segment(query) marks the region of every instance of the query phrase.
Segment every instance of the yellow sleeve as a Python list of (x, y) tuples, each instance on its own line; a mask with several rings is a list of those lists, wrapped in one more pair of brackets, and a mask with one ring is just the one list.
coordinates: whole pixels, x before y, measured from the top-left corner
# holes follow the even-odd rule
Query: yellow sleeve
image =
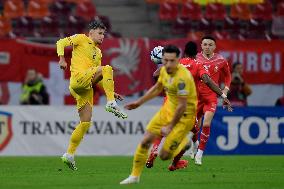
[(64, 54), (64, 48), (68, 46), (74, 46), (80, 44), (84, 36), (84, 34), (75, 34), (75, 35), (68, 37), (58, 40), (56, 44), (57, 50), (58, 57), (59, 56), (63, 56)]

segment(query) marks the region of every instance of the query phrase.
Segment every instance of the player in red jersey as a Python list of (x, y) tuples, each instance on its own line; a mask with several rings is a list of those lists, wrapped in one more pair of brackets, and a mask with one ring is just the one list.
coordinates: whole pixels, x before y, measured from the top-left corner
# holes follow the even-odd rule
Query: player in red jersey
[[(219, 84), (221, 79), (219, 78), (224, 78), (224, 83), (225, 85), (222, 91), (225, 96), (227, 95), (231, 81), (231, 75), (229, 66), (227, 61), (220, 55), (214, 52), (216, 48), (216, 40), (210, 36), (206, 36), (202, 38), (201, 44), (202, 52), (197, 54), (196, 58), (197, 62), (202, 64), (208, 71), (212, 79), (215, 83)], [(198, 101), (198, 105), (197, 118), (199, 122), (199, 129), (201, 125), (201, 118), (204, 117), (202, 127), (202, 131), (200, 135), (200, 139), (197, 152), (195, 156), (195, 164), (200, 165), (202, 164), (202, 156), (209, 138), (210, 134), (210, 129), (211, 123), (215, 113), (217, 104), (217, 96), (203, 81), (199, 82), (197, 87), (199, 92)], [(197, 139), (198, 137), (198, 132), (195, 132), (193, 139), (193, 142), (198, 143)]]
[[(220, 88), (210, 79), (208, 71), (204, 68), (202, 64), (198, 63), (195, 59), (195, 57), (197, 53), (197, 47), (196, 43), (192, 42), (188, 42), (185, 47), (184, 53), (185, 57), (181, 59), (180, 60), (179, 62), (187, 68), (191, 73), (194, 78), (196, 85), (201, 80), (215, 93), (223, 97), (226, 104), (228, 104), (228, 108), (231, 109), (230, 103), (227, 98), (225, 94), (223, 94)], [(180, 160), (180, 159), (191, 144), (187, 145), (185, 149), (181, 151), (181, 153), (176, 156), (173, 160), (172, 164), (169, 166), (169, 170), (172, 171), (177, 169), (186, 167), (188, 163), (186, 160)], [(157, 156), (158, 147), (161, 141), (161, 138), (159, 138), (154, 141), (152, 149), (149, 157), (146, 163), (146, 168), (151, 168), (155, 159)], [(154, 72), (154, 76), (158, 76), (159, 74), (159, 70), (158, 70)], [(194, 133), (198, 132), (195, 127), (192, 131)]]

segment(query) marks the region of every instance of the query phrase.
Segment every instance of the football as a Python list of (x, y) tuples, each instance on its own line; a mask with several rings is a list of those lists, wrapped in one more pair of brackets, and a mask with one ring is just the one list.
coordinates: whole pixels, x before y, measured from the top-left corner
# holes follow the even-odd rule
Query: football
[(151, 52), (150, 57), (151, 57), (151, 61), (152, 61), (156, 64), (162, 64), (162, 55), (163, 47), (161, 46), (156, 46), (156, 48), (155, 46)]

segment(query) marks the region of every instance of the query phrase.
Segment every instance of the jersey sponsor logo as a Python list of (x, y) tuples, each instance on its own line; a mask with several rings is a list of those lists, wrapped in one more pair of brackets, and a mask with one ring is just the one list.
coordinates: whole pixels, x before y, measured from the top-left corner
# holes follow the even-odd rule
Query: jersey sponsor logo
[(10, 140), (12, 137), (12, 114), (8, 112), (6, 112), (0, 111), (0, 151), (1, 151), (7, 146), (10, 141)]

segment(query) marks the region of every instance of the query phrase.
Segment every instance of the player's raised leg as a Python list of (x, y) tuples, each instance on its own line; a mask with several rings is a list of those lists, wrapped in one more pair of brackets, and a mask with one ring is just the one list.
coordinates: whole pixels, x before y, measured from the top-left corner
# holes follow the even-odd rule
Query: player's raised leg
[[(93, 82), (93, 85), (98, 83), (101, 84), (102, 84), (102, 88), (104, 89), (106, 95), (107, 101), (107, 103), (105, 107), (106, 111), (110, 112), (119, 117), (122, 117), (123, 119), (127, 118), (127, 114), (124, 112), (122, 110), (117, 104), (115, 100), (114, 85), (113, 74), (113, 70), (111, 66), (107, 65), (105, 66), (99, 66), (96, 71), (96, 72), (93, 77), (92, 84)], [(99, 83), (100, 79), (103, 82)]]
[(195, 157), (195, 164), (198, 165), (202, 165), (202, 159), (203, 153), (206, 147), (206, 145), (209, 139), (210, 135), (210, 126), (215, 113), (210, 111), (206, 111), (204, 115), (204, 119), (202, 129), (200, 136), (200, 141), (199, 143), (198, 150)]

